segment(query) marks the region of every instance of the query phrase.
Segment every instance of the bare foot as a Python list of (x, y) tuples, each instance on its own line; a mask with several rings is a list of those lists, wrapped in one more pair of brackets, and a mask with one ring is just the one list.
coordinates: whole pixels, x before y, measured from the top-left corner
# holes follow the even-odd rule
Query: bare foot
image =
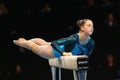
[(27, 41), (23, 38), (19, 38), (18, 40), (13, 40), (13, 43), (19, 46), (21, 45), (19, 44), (23, 44), (21, 43)]
[(19, 40), (13, 40), (13, 42), (20, 41), (26, 41), (26, 39), (22, 38), (17, 39)]
[(13, 43), (17, 45), (18, 46), (28, 49), (30, 49), (32, 42), (31, 41), (27, 41), (27, 40), (23, 38), (19, 38), (18, 40), (13, 40)]

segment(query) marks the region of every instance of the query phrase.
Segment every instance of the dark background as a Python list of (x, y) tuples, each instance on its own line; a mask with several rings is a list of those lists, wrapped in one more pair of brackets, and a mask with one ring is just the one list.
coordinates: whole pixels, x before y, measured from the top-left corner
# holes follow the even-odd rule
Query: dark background
[[(111, 0), (112, 5), (108, 6), (101, 6), (102, 2), (101, 0), (97, 0), (95, 1), (95, 5), (90, 7), (85, 7), (86, 5), (86, 1), (84, 0), (50, 0), (52, 1), (46, 0), (32, 0), (34, 1), (26, 0), (4, 0), (0, 2), (3, 2), (8, 11), (8, 14), (2, 15), (0, 15), (0, 28), (1, 26), (0, 33), (0, 75), (1, 79), (0, 80), (10, 80), (6, 78), (9, 78), (15, 72), (15, 68), (16, 64), (20, 64), (21, 65), (23, 74), (26, 79), (24, 80), (42, 80), (40, 79), (48, 80), (52, 80), (51, 75), (50, 67), (47, 60), (44, 59), (32, 53), (32, 52), (25, 49), (20, 50), (20, 48), (12, 43), (12, 40), (17, 39), (20, 37), (23, 37), (27, 39), (38, 37), (45, 39), (46, 41), (50, 41), (61, 38), (69, 36), (69, 35), (77, 32), (78, 30), (77, 25), (76, 27), (76, 22), (78, 19), (89, 18), (93, 20), (95, 30), (92, 36), (91, 36), (95, 41), (96, 46), (95, 49), (90, 57), (90, 69), (88, 73), (88, 79), (91, 80), (103, 80), (103, 73), (105, 73), (101, 71), (101, 66), (105, 64), (105, 56), (109, 53), (113, 53), (116, 57), (117, 64), (119, 67), (120, 46), (119, 48), (120, 43), (119, 38), (119, 32), (120, 34), (119, 28), (115, 31), (113, 33), (107, 34), (104, 27), (104, 21), (106, 18), (106, 14), (110, 12), (114, 13), (116, 19), (119, 25), (120, 25), (120, 1), (118, 0)], [(62, 76), (63, 80), (64, 79), (74, 80), (73, 79), (72, 71), (63, 69)], [(43, 4), (45, 4), (46, 3), (50, 3), (52, 10), (48, 12), (42, 12)]]

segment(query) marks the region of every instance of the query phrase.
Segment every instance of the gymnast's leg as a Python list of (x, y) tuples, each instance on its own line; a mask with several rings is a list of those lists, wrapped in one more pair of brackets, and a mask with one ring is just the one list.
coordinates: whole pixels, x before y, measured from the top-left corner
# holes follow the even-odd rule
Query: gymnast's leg
[(52, 47), (49, 42), (46, 42), (45, 40), (38, 38), (27, 40), (23, 38), (19, 38), (18, 40), (13, 40), (13, 43), (19, 46), (27, 49), (30, 50), (36, 54), (42, 57), (47, 59), (52, 58), (56, 57), (55, 56), (53, 52), (52, 51)]
[(32, 38), (34, 39), (29, 39), (29, 41), (31, 41), (39, 45), (42, 45), (49, 44), (49, 42), (47, 42), (44, 40), (40, 38)]

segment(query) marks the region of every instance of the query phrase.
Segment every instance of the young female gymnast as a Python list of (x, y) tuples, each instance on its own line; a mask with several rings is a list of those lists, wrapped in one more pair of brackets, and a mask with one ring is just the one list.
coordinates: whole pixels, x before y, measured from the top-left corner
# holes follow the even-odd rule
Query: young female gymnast
[(24, 38), (20, 38), (17, 40), (13, 40), (13, 43), (17, 45), (18, 46), (25, 48), (32, 51), (34, 53), (42, 57), (43, 58), (47, 59), (52, 58), (56, 58), (54, 57), (60, 58), (60, 56), (66, 56), (81, 55), (85, 55), (90, 56), (90, 55), (94, 49), (95, 45), (94, 40), (90, 37), (92, 34), (94, 30), (93, 25), (93, 24), (92, 20), (88, 19), (81, 19), (83, 20), (79, 20), (76, 22), (78, 27), (79, 27), (79, 29), (78, 33), (76, 33), (67, 37), (56, 40), (49, 42), (48, 42), (43, 39), (39, 38), (35, 38), (27, 40)]

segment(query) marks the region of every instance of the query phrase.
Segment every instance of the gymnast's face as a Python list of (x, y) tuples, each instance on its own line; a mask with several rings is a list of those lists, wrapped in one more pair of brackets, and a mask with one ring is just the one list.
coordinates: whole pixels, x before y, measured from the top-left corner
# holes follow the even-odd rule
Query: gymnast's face
[(83, 26), (81, 26), (81, 31), (88, 35), (92, 35), (92, 34), (94, 30), (93, 26), (93, 22), (90, 20), (86, 20)]

